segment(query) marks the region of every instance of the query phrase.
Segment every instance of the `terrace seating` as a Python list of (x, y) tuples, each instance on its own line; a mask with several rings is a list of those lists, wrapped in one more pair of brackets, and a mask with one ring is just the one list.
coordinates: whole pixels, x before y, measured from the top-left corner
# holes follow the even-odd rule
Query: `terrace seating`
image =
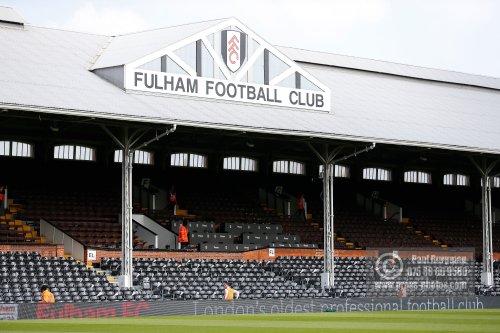
[[(147, 286), (163, 299), (222, 299), (223, 282), (228, 281), (233, 287), (241, 292), (241, 298), (248, 298), (257, 299), (264, 298), (285, 297), (289, 294), (302, 296), (319, 293), (318, 288), (301, 284), (288, 280), (283, 276), (278, 276), (270, 268), (270, 262), (262, 261), (221, 260), (190, 260), (176, 261), (172, 259), (134, 259), (134, 283)], [(120, 266), (120, 259), (102, 259), (101, 268), (111, 270), (111, 274), (118, 274)]]
[[(481, 220), (459, 215), (450, 215), (444, 216), (440, 214), (436, 214), (434, 215), (422, 215), (414, 217), (410, 219), (410, 224), (430, 235), (444, 245), (454, 247), (471, 247), (475, 248), (477, 253), (482, 253), (482, 225)], [(498, 245), (498, 238), (494, 237), (495, 241), (495, 245)]]
[[(59, 257), (53, 258), (43, 257), (35, 252), (0, 252), (0, 303), (38, 303), (40, 299), (39, 289), (42, 284), (47, 284), (55, 296), (57, 302), (104, 302), (128, 300), (132, 301), (143, 300), (153, 301), (158, 300), (222, 299), (223, 282), (228, 282), (236, 289), (241, 291), (241, 299), (333, 297), (362, 297), (395, 296), (391, 293), (369, 290), (366, 282), (368, 262), (365, 258), (348, 257), (335, 259), (335, 288), (322, 290), (320, 284), (320, 274), (323, 269), (323, 259), (314, 257), (281, 257), (273, 261), (210, 260), (140, 259), (133, 259), (134, 270), (133, 277), (135, 288), (121, 288), (109, 282), (106, 275), (87, 268), (82, 264), (71, 258)], [(481, 263), (475, 263), (475, 290), (478, 295), (500, 295), (500, 263), (495, 261), (495, 288), (486, 288), (480, 283)], [(115, 276), (120, 274), (120, 259), (102, 258), (100, 268)]]
[[(439, 246), (458, 247), (474, 247), (479, 258), (482, 252), (482, 224), (480, 214), (480, 190), (468, 187), (452, 186), (435, 187), (419, 186), (403, 193), (392, 193), (388, 191), (384, 193), (384, 197), (391, 197), (390, 200), (403, 208), (404, 216), (409, 218), (409, 225), (427, 235)], [(493, 224), (493, 248), (495, 252), (500, 251), (500, 229), (497, 224)], [(493, 206), (499, 206), (498, 198), (495, 194), (491, 197)]]
[[(200, 251), (246, 251), (270, 246), (279, 247), (293, 247), (318, 248), (318, 244), (309, 244), (301, 242), (300, 236), (294, 235), (282, 235), (283, 228), (281, 224), (258, 223), (229, 222), (219, 227), (219, 232), (216, 231), (217, 226), (215, 222), (211, 221), (191, 221), (187, 223), (190, 234), (189, 236), (190, 244), (200, 244)], [(172, 220), (170, 224), (173, 232), (178, 232), (179, 228), (182, 223), (182, 220)]]
[[(249, 298), (253, 299), (266, 298), (337, 297), (376, 297), (397, 296), (396, 291), (383, 291), (369, 290), (367, 283), (367, 261), (363, 258), (336, 258), (335, 274), (336, 280), (335, 287), (327, 290), (321, 290), (320, 283), (320, 273), (323, 269), (323, 262), (322, 258), (302, 257), (282, 257), (273, 262), (251, 261), (246, 262), (226, 260), (186, 260), (179, 262), (172, 259), (139, 259), (134, 261), (134, 268), (137, 273), (134, 282), (140, 285), (146, 283), (151, 285), (163, 299), (216, 299), (221, 298), (222, 283), (227, 280), (237, 289), (243, 292), (241, 298)], [(487, 292), (492, 295), (500, 292), (500, 287), (486, 289), (482, 287), (479, 281), (481, 269), (480, 264), (476, 264), (476, 292), (483, 294)], [(119, 259), (103, 259), (103, 267), (113, 267), (116, 275), (119, 271)], [(496, 270), (495, 282), (500, 282), (500, 271)], [(443, 290), (443, 296), (448, 294)]]
[(0, 243), (41, 243), (46, 242), (44, 238), (39, 236), (37, 231), (32, 226), (27, 224), (24, 220), (20, 219), (21, 211), (21, 205), (14, 203), (14, 199), (8, 199), (8, 206), (7, 211), (4, 215), (0, 216)]
[(31, 191), (24, 193), (21, 192), (20, 197), (24, 203), (23, 216), (28, 220), (37, 220), (41, 218), (51, 221), (75, 221), (104, 222), (115, 222), (120, 211), (121, 204), (119, 196), (104, 192), (61, 192), (39, 191)]
[[(37, 221), (42, 218), (51, 223), (78, 241), (87, 246), (93, 247), (116, 248), (121, 248), (121, 226), (118, 221), (121, 204), (117, 197), (104, 192), (75, 192), (67, 193), (43, 191), (31, 191), (22, 195), (22, 199), (24, 203), (23, 212), (25, 219), (30, 220)], [(134, 247), (139, 248), (148, 248), (151, 247), (138, 237), (134, 237)]]
[(58, 257), (54, 258), (43, 257), (37, 252), (0, 252), (0, 303), (37, 303), (41, 300), (40, 287), (44, 284), (48, 285), (58, 302), (77, 302), (88, 301), (90, 297), (94, 297), (110, 286), (105, 276), (88, 269), (83, 263), (79, 263), (71, 258)]
[[(431, 239), (425, 238), (423, 234), (418, 234), (411, 228), (399, 223), (389, 220), (386, 221), (361, 209), (351, 205), (346, 204), (336, 210), (335, 217), (335, 244), (336, 248), (356, 248), (379, 247), (435, 247), (436, 245)], [(323, 212), (317, 208), (313, 211), (319, 221), (322, 221)]]
[[(256, 199), (254, 195), (240, 191), (236, 191), (229, 189), (225, 189), (224, 191), (218, 192), (199, 191), (185, 194), (184, 205), (188, 207), (190, 212), (214, 222), (214, 229), (228, 233), (240, 235), (245, 233), (260, 234), (288, 234), (283, 228), (283, 223), (287, 220), (278, 216), (274, 211), (264, 209)], [(270, 239), (270, 241), (284, 242), (279, 237), (278, 239)], [(174, 224), (172, 230), (176, 230)], [(294, 235), (296, 239), (301, 238)], [(248, 243), (244, 239), (243, 243)]]
[(341, 233), (350, 239), (356, 242), (360, 247), (433, 247), (434, 245), (431, 240), (428, 240), (412, 231), (407, 228), (403, 225), (393, 221), (385, 221), (381, 218), (376, 217), (368, 213), (356, 211), (345, 211), (337, 213), (336, 231)]

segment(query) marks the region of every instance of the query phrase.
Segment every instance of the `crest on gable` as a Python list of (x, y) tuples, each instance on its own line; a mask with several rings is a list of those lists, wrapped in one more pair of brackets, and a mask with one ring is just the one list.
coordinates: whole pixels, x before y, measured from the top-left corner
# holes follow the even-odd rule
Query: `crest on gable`
[(236, 72), (242, 65), (246, 57), (247, 48), (246, 45), (246, 34), (235, 30), (222, 30), (221, 33), (221, 54), (223, 58), (224, 62), (231, 72)]
[[(126, 64), (124, 88), (128, 90), (137, 90), (145, 92), (162, 93), (224, 100), (323, 111), (330, 111), (330, 89), (319, 81), (295, 62), (287, 57), (274, 47), (258, 36), (236, 19), (233, 18), (221, 21), (190, 36)], [(175, 33), (184, 33), (181, 27)]]

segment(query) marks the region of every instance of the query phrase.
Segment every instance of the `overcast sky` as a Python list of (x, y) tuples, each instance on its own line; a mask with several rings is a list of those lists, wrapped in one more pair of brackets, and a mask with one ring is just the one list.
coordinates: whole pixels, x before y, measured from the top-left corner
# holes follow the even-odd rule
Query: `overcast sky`
[(13, 7), (32, 25), (113, 35), (154, 28), (234, 16), (271, 44), (287, 46), (435, 68), (492, 76), (500, 78), (500, 1), (490, 0), (174, 0), (42, 0), (0, 0), (1, 5)]

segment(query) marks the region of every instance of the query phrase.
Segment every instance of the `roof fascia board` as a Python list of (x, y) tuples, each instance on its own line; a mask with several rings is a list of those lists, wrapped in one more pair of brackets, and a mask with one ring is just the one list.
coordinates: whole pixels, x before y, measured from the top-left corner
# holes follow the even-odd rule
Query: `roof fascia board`
[(246, 131), (264, 134), (297, 136), (317, 138), (320, 139), (345, 140), (359, 142), (370, 142), (380, 144), (387, 144), (449, 150), (467, 152), (500, 155), (500, 150), (444, 144), (436, 144), (423, 142), (367, 137), (322, 133), (277, 129), (273, 129), (257, 127), (247, 127), (239, 125), (226, 125), (214, 123), (200, 122), (172, 119), (164, 119), (141, 117), (137, 117), (80, 110), (74, 110), (54, 108), (46, 108), (42, 107), (0, 103), (1, 107), (9, 110), (37, 112), (41, 113), (65, 115), (89, 117), (112, 120), (171, 125), (172, 124), (201, 128), (227, 130), (240, 131)]

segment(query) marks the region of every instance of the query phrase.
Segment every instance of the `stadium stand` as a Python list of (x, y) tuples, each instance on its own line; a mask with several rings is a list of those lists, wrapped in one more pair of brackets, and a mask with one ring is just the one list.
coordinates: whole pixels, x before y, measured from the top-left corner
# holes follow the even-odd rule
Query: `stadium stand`
[[(23, 217), (37, 226), (40, 219), (45, 220), (86, 246), (110, 248), (121, 248), (121, 226), (118, 220), (120, 212), (120, 205), (119, 196), (112, 192), (100, 191), (86, 192), (44, 191), (30, 190), (28, 191), (19, 191), (19, 196), (23, 204)], [(149, 244), (135, 236), (133, 241), (135, 248), (150, 248)]]
[[(191, 248), (203, 251), (239, 251), (260, 248), (265, 246), (318, 248), (322, 246), (323, 231), (322, 226), (323, 213), (318, 203), (310, 205), (310, 212), (314, 218), (306, 221), (281, 216), (272, 210), (266, 210), (255, 200), (251, 200), (251, 189), (244, 192), (224, 188), (219, 191), (203, 192), (196, 194), (184, 193), (183, 204), (192, 214), (188, 216), (175, 215), (165, 210), (154, 211), (151, 216), (165, 227), (177, 233), (179, 224), (184, 220), (188, 220)], [(37, 220), (44, 218), (57, 227), (87, 246), (111, 248), (119, 248), (121, 241), (121, 228), (118, 223), (119, 205), (118, 195), (107, 192), (90, 192), (38, 191), (21, 191), (19, 196), (22, 203), (22, 220), (18, 219), (12, 213), (0, 218), (0, 236), (3, 242), (44, 242), (37, 229)], [(474, 247), (479, 256), (481, 252), (482, 231), (480, 222), (477, 218), (463, 217), (462, 213), (449, 213), (431, 212), (431, 214), (414, 213), (407, 224), (401, 224), (390, 220), (386, 221), (358, 207), (351, 201), (344, 198), (336, 203), (335, 226), (335, 248), (340, 249), (359, 249), (370, 247), (408, 246), (413, 247)], [(151, 248), (149, 244), (136, 237), (134, 241), (134, 248)], [(500, 241), (498, 237), (494, 237), (494, 249), (500, 249)], [(380, 237), (381, 233), (391, 237)], [(499, 232), (494, 227), (494, 235)]]
[[(266, 298), (349, 297), (397, 296), (387, 292), (376, 292), (367, 288), (367, 263), (365, 258), (348, 257), (336, 258), (335, 276), (337, 280), (334, 288), (321, 290), (319, 274), (322, 270), (323, 258), (307, 257), (279, 257), (275, 261), (239, 260), (222, 260), (210, 259), (206, 260), (142, 259), (134, 259), (134, 282), (136, 288), (122, 288), (108, 281), (110, 276), (117, 276), (120, 271), (120, 259), (106, 258), (101, 259), (101, 270), (89, 269), (72, 258), (58, 257), (53, 258), (43, 257), (35, 252), (0, 252), (0, 303), (36, 303), (40, 301), (39, 287), (43, 284), (47, 284), (53, 292), (58, 302), (99, 302), (129, 300), (153, 300), (220, 299), (222, 294), (222, 283), (228, 280), (241, 294), (241, 298), (257, 299)], [(500, 295), (500, 262), (495, 262), (495, 277), (496, 287), (487, 288), (480, 284), (481, 265), (478, 261), (475, 265), (475, 293), (479, 295)]]
[(200, 251), (237, 251), (261, 248), (271, 245), (275, 247), (293, 247), (316, 248), (322, 241), (322, 233), (319, 228), (313, 229), (312, 225), (306, 224), (301, 227), (297, 227), (300, 221), (279, 216), (272, 210), (266, 210), (251, 194), (257, 190), (248, 189), (236, 191), (228, 187), (223, 187), (216, 190), (206, 191), (187, 192), (183, 193), (183, 199), (182, 203), (183, 211), (189, 211), (189, 215), (174, 215), (167, 210), (155, 211), (151, 217), (176, 234), (183, 220), (189, 221), (187, 225), (190, 233), (190, 246), (199, 245)]
[[(157, 51), (166, 47), (155, 34), (171, 39), (167, 30), (111, 37), (35, 27), (19, 21), (16, 28), (9, 23), (1, 26), (2, 61), (0, 66), (7, 79), (0, 80), (0, 147), (1, 183), (9, 185), (9, 212), (0, 218), (0, 244), (46, 243), (38, 225), (41, 218), (84, 245), (77, 261), (70, 246), (61, 241), (53, 258), (34, 252), (0, 252), (0, 303), (39, 303), (39, 285), (48, 284), (58, 303), (222, 299), (222, 282), (229, 282), (246, 299), (383, 297), (396, 296), (398, 292), (369, 289), (368, 259), (356, 254), (369, 247), (474, 247), (479, 259), (482, 249), (482, 227), (477, 209), (466, 210), (466, 200), (474, 207), (481, 203), (480, 173), (470, 160), (480, 156), (485, 167), (491, 163), (491, 175), (498, 174), (497, 155), (500, 151), (497, 128), (498, 82), (486, 78), (280, 47), (295, 70), (279, 69), (272, 47), (257, 43), (264, 56), (254, 54), (256, 67), (243, 80), (250, 88), (252, 77), (271, 82), (283, 78), (284, 88), (310, 93), (311, 84), (321, 91), (324, 79), (334, 96), (327, 110), (294, 110), (270, 105), (207, 99), (188, 95), (181, 97), (130, 93), (130, 70), (153, 70), (163, 75), (173, 59), (165, 54), (145, 54), (143, 35)], [(154, 249), (140, 237), (134, 237), (133, 287), (119, 288), (117, 276), (122, 275), (120, 253), (122, 233), (119, 221), (122, 190), (129, 190), (135, 213), (144, 213), (175, 234), (182, 222), (188, 221), (190, 250)], [(343, 173), (334, 176), (334, 247), (350, 254), (335, 258), (335, 286), (322, 289), (323, 258), (303, 256), (300, 251), (321, 252), (324, 242), (322, 177), (317, 166), (327, 157), (340, 160)], [(208, 77), (199, 74), (221, 62), (202, 63), (215, 56), (202, 53), (220, 41), (212, 31), (175, 56), (188, 66), (194, 60), (195, 79), (220, 79), (218, 70)], [(128, 62), (100, 67), (94, 65), (112, 58), (120, 39), (144, 61), (137, 69)], [(482, 263), (474, 263), (476, 295), (500, 295), (500, 262), (496, 261), (492, 288), (481, 284)], [(357, 194), (376, 200), (380, 209), (386, 200), (402, 208), (399, 222), (357, 202)], [(292, 256), (278, 256), (275, 260), (235, 259), (242, 251), (273, 252), (268, 247), (300, 252)], [(470, 173), (466, 186), (449, 186), (440, 179), (448, 172)], [(307, 202), (307, 219), (294, 217), (294, 200), (304, 192)], [(166, 209), (168, 189), (174, 184), (179, 205), (175, 212)], [(407, 184), (406, 169), (427, 174), (425, 183)], [(130, 143), (135, 150), (131, 164), (123, 163), (123, 150)], [(494, 249), (500, 252), (500, 234), (497, 226), (493, 230)], [(500, 206), (498, 190), (493, 190), (493, 206)], [(248, 50), (254, 49), (257, 41), (251, 35)], [(289, 83), (279, 73), (294, 73)], [(121, 179), (122, 171), (131, 171), (130, 178)], [(99, 268), (87, 267), (82, 261), (94, 262)], [(365, 169), (371, 169), (371, 178), (365, 178)], [(95, 260), (88, 259), (91, 248)]]

